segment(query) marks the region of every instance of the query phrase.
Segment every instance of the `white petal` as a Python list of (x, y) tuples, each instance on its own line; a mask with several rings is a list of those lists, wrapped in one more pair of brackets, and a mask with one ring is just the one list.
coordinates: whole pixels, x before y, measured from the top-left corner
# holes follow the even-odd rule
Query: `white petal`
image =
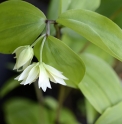
[(17, 59), (16, 68), (19, 68), (25, 64), (31, 59), (32, 59), (33, 55), (32, 48), (26, 48), (28, 49), (24, 49), (20, 54)]
[(52, 75), (51, 74), (47, 72), (48, 76), (50, 80), (50, 81), (55, 82), (56, 82)]
[(12, 55), (13, 54), (17, 52), (20, 52), (28, 46), (21, 46), (17, 48), (13, 51)]
[(15, 78), (14, 77), (15, 80), (19, 80), (20, 75), (18, 76)]
[(26, 80), (25, 84), (29, 84), (28, 83), (30, 84), (31, 83), (38, 78), (39, 72), (39, 65), (37, 63), (30, 71)]
[(38, 83), (39, 89), (41, 87), (44, 92), (46, 91), (47, 87), (50, 88), (51, 88), (51, 87), (48, 76), (44, 67), (43, 68), (43, 64), (40, 64), (39, 69), (40, 67), (39, 79)]
[(25, 85), (25, 83), (26, 79), (24, 80), (19, 84)]
[(60, 83), (58, 84), (66, 85), (65, 81), (61, 78), (58, 77), (54, 75), (51, 76), (55, 79), (56, 82), (53, 83)]
[(20, 75), (18, 81), (19, 79), (19, 81), (24, 79), (27, 78), (28, 75), (30, 71), (36, 64), (37, 63), (33, 63), (33, 64), (27, 67)]
[(59, 71), (53, 67), (45, 64), (43, 62), (44, 66), (48, 72), (58, 77), (63, 79), (68, 80), (68, 78), (66, 78), (63, 74), (62, 76), (62, 72)]

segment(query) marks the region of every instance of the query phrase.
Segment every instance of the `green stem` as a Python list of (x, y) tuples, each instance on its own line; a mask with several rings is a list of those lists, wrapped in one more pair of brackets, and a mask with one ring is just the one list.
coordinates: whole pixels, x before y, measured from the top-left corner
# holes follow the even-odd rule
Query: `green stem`
[(46, 35), (42, 41), (42, 42), (40, 50), (40, 62), (42, 62), (42, 53), (45, 41), (46, 41)]
[(56, 36), (59, 40), (61, 37), (61, 35), (60, 28), (56, 22), (54, 25), (56, 32)]
[(56, 119), (55, 124), (59, 124), (60, 122), (60, 115), (62, 107), (64, 101), (65, 95), (65, 87), (61, 85), (60, 87), (59, 98), (58, 97), (59, 104), (57, 108), (57, 113), (56, 111), (57, 115), (56, 113)]
[(31, 46), (32, 47), (33, 47), (46, 35), (44, 34), (40, 36)]
[(79, 51), (79, 54), (83, 53), (90, 44), (89, 40), (88, 43), (87, 41), (83, 48)]
[(40, 103), (38, 104), (43, 104), (44, 100), (42, 92), (38, 87), (38, 85), (36, 81), (34, 84), (33, 82), (35, 90), (38, 102)]
[(122, 12), (122, 7), (119, 8), (119, 9), (112, 14), (112, 16), (110, 16), (110, 19), (113, 20)]

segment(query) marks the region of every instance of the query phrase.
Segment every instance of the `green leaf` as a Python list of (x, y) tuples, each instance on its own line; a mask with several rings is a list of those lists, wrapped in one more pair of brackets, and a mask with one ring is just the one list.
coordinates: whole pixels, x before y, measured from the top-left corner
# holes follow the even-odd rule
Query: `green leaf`
[(14, 80), (14, 77), (10, 79), (6, 82), (5, 83), (1, 88), (0, 91), (0, 97), (4, 97), (4, 96), (15, 88), (21, 85), (19, 83), (17, 80)]
[(86, 10), (70, 10), (66, 12), (60, 15), (60, 16), (57, 20), (58, 23), (70, 28), (77, 32), (88, 40), (90, 41), (116, 58), (122, 61), (122, 48), (121, 50), (122, 42), (122, 31), (117, 25), (107, 18), (94, 12)]
[(110, 66), (101, 59), (91, 54), (82, 54), (81, 57), (84, 61), (86, 68), (86, 73), (83, 79), (79, 85), (80, 90), (81, 90), (84, 95), (95, 109), (100, 113), (101, 113), (109, 107), (116, 104), (120, 101), (122, 100), (122, 88), (119, 80), (116, 74)]
[(92, 105), (91, 105), (87, 99), (85, 99), (86, 107), (86, 113), (87, 123), (90, 124), (94, 124), (94, 122), (96, 119), (98, 115), (97, 111), (96, 111)]
[(14, 49), (20, 46), (25, 45), (32, 44), (37, 38), (41, 33), (43, 30), (45, 26), (45, 22), (46, 18), (45, 16), (39, 9), (32, 5), (26, 2), (22, 1), (7, 1), (0, 4), (0, 52), (3, 53), (11, 53), (15, 50)]
[(71, 5), (70, 3), (69, 9), (82, 9), (93, 10), (93, 11), (97, 9), (99, 7), (100, 3), (101, 0), (72, 0)]
[(20, 98), (22, 99), (17, 98), (19, 99), (13, 99), (7, 102), (6, 103), (4, 107), (5, 116), (7, 123), (8, 124), (44, 124), (42, 123), (46, 124), (50, 124), (48, 117), (48, 112), (41, 106), (32, 102), (32, 101), (24, 99)]
[[(49, 108), (48, 112), (50, 119), (50, 124), (54, 124), (57, 116), (57, 111), (58, 103), (54, 98), (50, 97), (46, 97), (45, 99), (45, 103), (48, 107)], [(68, 109), (63, 107), (60, 112), (60, 114), (59, 123), (64, 124), (79, 124), (76, 119), (73, 113)]]
[[(7, 124), (54, 124), (56, 119), (57, 109), (52, 109), (45, 107), (42, 106), (29, 100), (21, 98), (14, 98), (16, 99), (12, 99), (6, 102), (4, 106), (5, 117)], [(63, 124), (78, 124), (78, 123), (75, 117), (71, 111), (65, 108), (62, 108), (60, 115), (60, 117), (59, 122)], [(47, 98), (46, 103), (48, 103), (49, 106), (50, 101), (55, 103), (55, 105), (58, 105), (57, 101), (56, 101), (52, 98)]]
[(47, 15), (48, 19), (56, 20), (57, 19), (59, 14), (60, 0), (51, 0), (48, 10), (48, 11)]
[[(62, 72), (63, 72), (63, 76), (64, 75), (70, 80), (66, 80), (67, 85), (73, 87), (77, 88), (77, 84), (81, 81), (84, 75), (85, 71), (85, 67), (82, 61), (71, 49), (58, 39), (56, 39), (56, 38), (52, 36), (48, 36), (48, 37), (45, 43), (43, 50), (43, 61), (47, 64), (52, 66)], [(40, 54), (39, 56), (40, 50), (40, 46), (41, 40), (39, 44), (38, 42), (34, 49), (35, 51), (35, 55), (38, 59), (39, 61)]]
[[(91, 43), (81, 36), (72, 30), (67, 28), (63, 28), (62, 31), (62, 35), (63, 33), (62, 37), (62, 41), (66, 44), (74, 51), (79, 54), (80, 54), (80, 51), (81, 53), (83, 48), (84, 50), (83, 52), (90, 53), (91, 53), (101, 58), (111, 65), (114, 65), (114, 58), (109, 54), (95, 45)], [(84, 48), (85, 46), (85, 49)]]
[(71, 2), (71, 0), (60, 0), (60, 10), (59, 15), (67, 10)]
[(107, 109), (96, 122), (95, 124), (122, 124), (122, 102), (120, 102), (120, 103), (112, 107)]

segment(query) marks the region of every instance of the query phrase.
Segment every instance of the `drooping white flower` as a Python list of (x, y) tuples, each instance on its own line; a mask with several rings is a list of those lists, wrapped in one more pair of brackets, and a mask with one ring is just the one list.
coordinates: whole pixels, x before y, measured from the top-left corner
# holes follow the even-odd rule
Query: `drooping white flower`
[[(64, 85), (66, 85), (65, 81), (63, 80), (67, 80), (69, 79), (65, 77), (62, 73), (62, 72), (59, 71), (53, 67), (46, 64), (42, 62), (41, 63), (37, 62), (39, 63), (34, 63), (30, 65), (16, 78), (15, 79), (19, 81), (23, 80), (22, 81), (20, 84), (26, 85), (27, 84), (31, 84), (33, 81), (34, 83), (39, 76), (38, 85), (40, 89), (41, 87), (43, 91), (46, 91), (47, 87), (50, 88), (51, 88), (50, 82), (50, 81)], [(49, 78), (50, 80), (49, 82)]]
[(34, 54), (32, 46), (31, 48), (30, 45), (25, 45), (27, 46), (21, 46), (14, 50), (13, 55), (15, 53), (16, 54), (15, 58), (17, 59), (16, 62), (15, 66), (14, 67), (14, 71), (15, 69), (19, 70), (22, 66), (23, 70), (25, 68), (30, 64)]

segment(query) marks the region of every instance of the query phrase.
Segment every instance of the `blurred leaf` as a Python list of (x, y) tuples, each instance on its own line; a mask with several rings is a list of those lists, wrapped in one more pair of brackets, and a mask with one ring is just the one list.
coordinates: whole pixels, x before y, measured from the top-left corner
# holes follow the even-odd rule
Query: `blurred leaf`
[(53, 110), (56, 110), (58, 106), (58, 104), (56, 100), (51, 97), (47, 96), (49, 97), (45, 97), (45, 101), (44, 99), (45, 105), (46, 105)]
[(48, 19), (56, 20), (58, 17), (59, 13), (60, 9), (59, 11), (60, 4), (60, 0), (51, 0), (50, 3), (48, 10), (48, 11), (47, 15)]
[(93, 44), (92, 44), (84, 38), (72, 30), (67, 28), (63, 28), (62, 33), (63, 33), (62, 37), (62, 41), (66, 44), (74, 51), (79, 54), (79, 53), (83, 51), (81, 50), (85, 47), (84, 51), (82, 52), (90, 53), (95, 55), (101, 58), (111, 65), (111, 66), (114, 65), (114, 58), (109, 54), (95, 45)]
[(122, 102), (120, 102), (120, 103), (114, 106), (107, 109), (96, 122), (95, 124), (122, 124)]
[[(25, 99), (19, 98), (21, 99), (17, 98), (19, 99), (13, 99), (7, 102), (6, 103), (4, 107), (6, 120), (7, 122), (7, 124), (53, 124), (55, 123), (55, 119), (57, 112), (56, 110), (51, 109), (51, 110), (45, 107), (41, 106), (38, 104), (32, 102), (32, 101)], [(72, 113), (72, 112), (67, 109), (63, 108), (61, 111), (60, 118), (60, 123), (65, 124), (78, 124), (77, 120), (76, 119)], [(53, 101), (57, 104), (58, 104), (53, 98), (49, 97), (47, 98), (46, 98), (48, 102)]]
[(84, 51), (87, 53), (93, 54), (101, 58), (105, 61), (112, 66), (114, 65), (114, 58), (109, 54), (95, 45), (93, 44), (89, 44), (88, 46)]
[(69, 9), (82, 9), (93, 10), (94, 11), (99, 7), (100, 3), (101, 0), (72, 0), (71, 5), (70, 3)]
[[(67, 85), (73, 87), (77, 88), (77, 84), (81, 81), (84, 75), (85, 71), (85, 67), (83, 62), (82, 61), (71, 49), (58, 39), (56, 39), (56, 38), (52, 36), (48, 36), (48, 37), (45, 43), (43, 50), (43, 61), (47, 64), (52, 66), (62, 72), (63, 72), (63, 75), (67, 77), (70, 80), (66, 80)], [(34, 49), (35, 51), (35, 55), (38, 59), (39, 61), (40, 53), (39, 55), (40, 47), (40, 43), (37, 43), (37, 44)]]
[[(50, 119), (50, 124), (54, 124), (56, 119), (57, 113), (58, 102), (53, 98), (51, 97), (46, 97), (45, 102), (46, 105), (50, 108), (52, 108), (48, 110), (49, 117)], [(62, 124), (79, 124), (76, 119), (72, 112), (66, 108), (62, 108), (61, 112), (60, 110), (60, 115), (59, 122)]]
[(59, 15), (67, 10), (71, 2), (71, 0), (60, 0), (60, 10)]
[(91, 54), (82, 54), (81, 57), (84, 61), (86, 68), (86, 73), (83, 79), (79, 85), (80, 90), (81, 90), (84, 95), (95, 109), (100, 113), (101, 113), (109, 107), (116, 104), (120, 101), (122, 100), (122, 85), (121, 87), (120, 82), (116, 74), (110, 66), (101, 59)]
[(14, 77), (10, 79), (6, 82), (5, 83), (1, 88), (0, 91), (0, 97), (4, 97), (4, 96), (15, 88), (19, 86), (19, 82), (16, 80), (14, 80)]
[(7, 124), (50, 124), (49, 120), (48, 119), (48, 113), (43, 107), (38, 105), (39, 104), (36, 104), (29, 100), (23, 99), (15, 99), (11, 100), (5, 104), (4, 108), (5, 112), (5, 116), (6, 118)]
[(87, 123), (90, 124), (94, 124), (94, 122), (96, 119), (98, 115), (98, 113), (97, 112), (89, 102), (86, 98), (85, 100), (86, 106), (86, 113)]
[(0, 52), (3, 53), (11, 53), (15, 50), (14, 49), (20, 46), (25, 45), (32, 44), (41, 33), (43, 30), (45, 26), (45, 22), (46, 18), (45, 16), (39, 9), (32, 5), (26, 2), (22, 1), (7, 1), (0, 4)]
[(122, 31), (117, 25), (107, 18), (94, 12), (86, 10), (70, 10), (66, 12), (62, 14), (61, 14), (57, 21), (58, 23), (70, 28), (86, 38), (86, 39), (90, 41), (116, 58), (122, 61), (122, 48), (121, 50), (122, 42)]

